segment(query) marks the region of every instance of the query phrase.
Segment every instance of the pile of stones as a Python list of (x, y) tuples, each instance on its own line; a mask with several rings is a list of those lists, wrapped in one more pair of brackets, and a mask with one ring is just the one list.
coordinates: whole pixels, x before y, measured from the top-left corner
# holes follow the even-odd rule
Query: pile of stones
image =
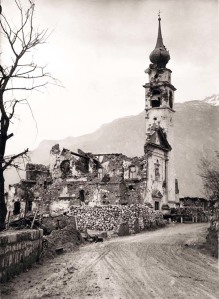
[(153, 227), (160, 226), (164, 224), (162, 213), (158, 211), (155, 211), (151, 208), (144, 204), (133, 204), (129, 205), (109, 205), (92, 207), (86, 206), (71, 206), (69, 214), (76, 216), (77, 222), (78, 230), (85, 233), (87, 229), (93, 230), (104, 231), (110, 231), (113, 233), (117, 233), (121, 224), (124, 223), (128, 223), (130, 233), (137, 233), (139, 225), (139, 230), (147, 229)]

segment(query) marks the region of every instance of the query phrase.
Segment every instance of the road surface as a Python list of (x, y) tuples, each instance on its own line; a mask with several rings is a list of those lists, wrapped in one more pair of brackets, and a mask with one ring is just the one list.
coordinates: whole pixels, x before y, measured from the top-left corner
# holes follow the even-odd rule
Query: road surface
[(204, 241), (208, 224), (171, 224), (166, 228), (121, 238), (114, 238), (109, 241), (83, 246), (76, 252), (67, 253), (52, 260), (45, 262), (42, 266), (38, 265), (3, 285), (1, 299), (16, 298), (20, 299), (53, 298), (63, 298), (67, 299), (74, 298), (113, 298), (117, 299), (138, 298), (183, 298), (200, 299), (219, 298), (218, 260), (199, 250), (197, 244)]

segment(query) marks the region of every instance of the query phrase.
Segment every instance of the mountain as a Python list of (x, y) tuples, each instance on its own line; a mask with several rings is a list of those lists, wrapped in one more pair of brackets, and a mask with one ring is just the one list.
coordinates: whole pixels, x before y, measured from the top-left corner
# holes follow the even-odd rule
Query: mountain
[[(175, 143), (173, 147), (175, 150), (175, 155), (176, 175), (179, 181), (180, 197), (189, 196), (203, 196), (202, 183), (198, 174), (199, 172), (198, 166), (202, 157), (207, 156), (212, 159), (216, 150), (219, 150), (219, 106), (214, 106), (204, 101), (192, 101), (188, 102), (175, 104)], [(145, 133), (144, 116), (144, 111), (138, 115), (121, 118), (104, 125), (94, 132), (89, 134), (78, 137), (69, 137), (62, 140), (46, 140), (42, 141), (38, 148), (31, 153), (31, 159), (33, 163), (49, 164), (49, 153), (52, 146), (57, 143), (66, 148), (76, 152), (79, 147), (85, 152), (100, 153), (123, 153), (128, 156), (139, 156), (143, 155)], [(13, 182), (14, 179), (12, 174), (8, 172), (6, 180)]]
[(219, 94), (214, 94), (214, 95), (207, 97), (202, 101), (209, 104), (210, 104), (214, 106), (219, 106)]

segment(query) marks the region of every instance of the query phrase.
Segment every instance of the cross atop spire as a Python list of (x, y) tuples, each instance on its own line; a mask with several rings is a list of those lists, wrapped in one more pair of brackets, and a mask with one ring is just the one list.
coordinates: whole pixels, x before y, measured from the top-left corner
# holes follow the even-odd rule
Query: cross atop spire
[(163, 40), (161, 30), (161, 22), (160, 11), (159, 9), (158, 18), (159, 23), (158, 28), (158, 33), (157, 42), (155, 48), (165, 48), (163, 44)]
[(158, 15), (158, 19), (160, 22), (161, 18), (160, 15), (161, 11), (159, 10)]

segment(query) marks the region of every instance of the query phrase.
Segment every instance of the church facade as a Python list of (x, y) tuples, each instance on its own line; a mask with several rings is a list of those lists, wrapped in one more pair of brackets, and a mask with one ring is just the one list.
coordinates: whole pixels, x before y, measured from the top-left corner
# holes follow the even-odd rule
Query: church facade
[(15, 215), (20, 213), (19, 206), (24, 206), (24, 201), (29, 210), (36, 209), (49, 213), (62, 209), (63, 211), (73, 205), (87, 205), (91, 206), (106, 205), (125, 205), (135, 203), (146, 203), (156, 210), (164, 211), (179, 205), (179, 192), (174, 169), (174, 150), (173, 146), (174, 136), (174, 93), (176, 89), (171, 82), (171, 70), (166, 67), (170, 57), (169, 53), (164, 46), (161, 31), (161, 20), (159, 16), (158, 36), (155, 48), (150, 55), (151, 63), (146, 71), (149, 77), (149, 82), (144, 85), (145, 91), (145, 140), (144, 153), (142, 157), (128, 157), (120, 153), (98, 154), (86, 153), (79, 149), (77, 153), (67, 149), (60, 149), (58, 144), (53, 146), (50, 152), (50, 166), (35, 164), (27, 164), (26, 171), (26, 179), (14, 186), (10, 186), (7, 197), (8, 205), (12, 211), (16, 211)]

